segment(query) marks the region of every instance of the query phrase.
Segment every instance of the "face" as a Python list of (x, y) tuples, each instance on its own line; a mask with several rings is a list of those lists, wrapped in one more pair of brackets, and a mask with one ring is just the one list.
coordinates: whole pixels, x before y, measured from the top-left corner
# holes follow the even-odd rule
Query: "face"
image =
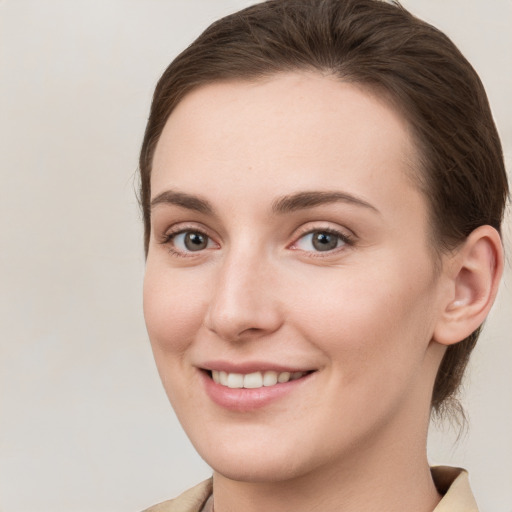
[(413, 181), (415, 154), (406, 123), (388, 106), (364, 90), (328, 77), (298, 73), (279, 75), (266, 81), (211, 84), (189, 94), (171, 114), (156, 148), (151, 181), (152, 193), (151, 232), (144, 288), (144, 312), (154, 355), (166, 392), (182, 424), (199, 453), (219, 473), (231, 478), (254, 481), (290, 479), (324, 467), (353, 467), (354, 461), (382, 454), (382, 448), (415, 436), (419, 439), (428, 419), (429, 402), (439, 358), (430, 343), (436, 322), (440, 292), (429, 245), (427, 203)]

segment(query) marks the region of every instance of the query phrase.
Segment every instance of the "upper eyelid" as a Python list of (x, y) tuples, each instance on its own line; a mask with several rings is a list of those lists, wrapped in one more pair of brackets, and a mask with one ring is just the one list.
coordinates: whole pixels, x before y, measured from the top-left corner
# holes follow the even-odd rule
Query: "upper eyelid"
[(340, 235), (340, 236), (353, 239), (357, 238), (356, 233), (352, 230), (348, 228), (337, 225), (332, 225), (334, 224), (330, 222), (314, 221), (305, 223), (293, 232), (291, 238), (295, 241), (304, 236), (311, 233), (324, 231), (327, 232)]
[(201, 223), (178, 222), (170, 226), (163, 231), (164, 236), (171, 235), (176, 235), (188, 231), (201, 233), (213, 239), (212, 230), (208, 228)]

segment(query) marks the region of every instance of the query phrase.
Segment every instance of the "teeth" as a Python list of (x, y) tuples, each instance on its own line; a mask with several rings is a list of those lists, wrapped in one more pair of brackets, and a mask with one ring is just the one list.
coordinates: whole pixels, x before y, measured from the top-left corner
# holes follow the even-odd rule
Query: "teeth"
[(299, 379), (304, 376), (306, 372), (280, 372), (273, 371), (259, 372), (255, 372), (245, 375), (237, 373), (228, 373), (224, 371), (211, 370), (212, 378), (215, 383), (234, 389), (246, 388), (249, 389), (254, 389), (273, 386), (277, 384)]
[(246, 388), (261, 388), (263, 385), (263, 377), (261, 373), (262, 372), (256, 372), (249, 374), (245, 375), (244, 379), (243, 380), (243, 387)]
[(230, 388), (243, 388), (244, 386), (244, 376), (241, 374), (233, 373), (229, 373), (227, 377), (227, 386)]
[(290, 372), (283, 372), (278, 375), (278, 383), (284, 383), (289, 381), (291, 376)]
[(274, 371), (268, 371), (264, 373), (263, 378), (263, 386), (269, 387), (270, 386), (277, 384), (278, 380), (278, 373)]

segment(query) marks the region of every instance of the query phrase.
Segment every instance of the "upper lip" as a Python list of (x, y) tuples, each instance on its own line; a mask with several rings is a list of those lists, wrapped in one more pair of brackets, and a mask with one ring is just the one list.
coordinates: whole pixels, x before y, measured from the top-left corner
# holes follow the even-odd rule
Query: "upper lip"
[(272, 362), (259, 361), (241, 362), (235, 363), (227, 361), (208, 361), (198, 365), (201, 369), (210, 371), (214, 370), (219, 371), (223, 371), (229, 373), (248, 374), (256, 372), (275, 371), (279, 373), (286, 372), (308, 372), (314, 370), (313, 368), (307, 368), (303, 366), (284, 365)]

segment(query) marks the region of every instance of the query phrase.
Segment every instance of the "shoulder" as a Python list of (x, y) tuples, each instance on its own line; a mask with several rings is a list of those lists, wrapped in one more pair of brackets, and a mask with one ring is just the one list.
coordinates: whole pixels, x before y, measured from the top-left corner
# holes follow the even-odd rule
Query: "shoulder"
[(161, 503), (144, 510), (143, 512), (200, 512), (205, 502), (212, 492), (212, 479), (209, 479), (186, 491), (176, 498)]
[(443, 497), (433, 512), (478, 512), (478, 508), (470, 487), (468, 474), (464, 469), (444, 466), (431, 467), (431, 470), (434, 482), (439, 492)]

